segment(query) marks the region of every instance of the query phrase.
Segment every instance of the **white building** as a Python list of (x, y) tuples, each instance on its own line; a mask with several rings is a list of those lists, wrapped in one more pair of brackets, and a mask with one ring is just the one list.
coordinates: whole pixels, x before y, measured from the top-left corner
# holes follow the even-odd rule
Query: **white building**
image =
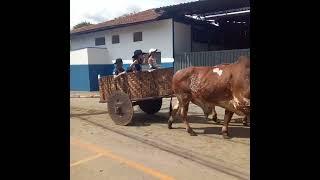
[[(188, 52), (227, 49), (233, 46), (239, 46), (235, 41), (232, 35), (237, 34), (232, 31), (228, 34), (222, 31), (226, 30), (209, 23), (212, 21), (196, 20), (189, 16), (198, 13), (207, 14), (219, 10), (226, 10), (230, 7), (237, 8), (243, 7), (249, 5), (249, 1), (245, 0), (240, 0), (238, 3), (231, 0), (218, 0), (214, 2), (208, 1), (201, 1), (147, 10), (142, 12), (120, 17), (109, 21), (76, 29), (71, 31), (70, 36), (71, 49), (70, 54), (70, 90), (98, 91), (98, 74), (102, 75), (111, 75), (114, 68), (114, 62), (116, 58), (122, 58), (126, 69), (132, 61), (132, 55), (135, 50), (140, 49), (145, 52), (152, 48), (157, 48), (159, 52), (158, 55), (158, 63), (163, 67), (172, 67), (176, 55)], [(233, 27), (226, 25), (230, 29), (238, 29)]]
[[(106, 59), (100, 63), (104, 63), (111, 62), (107, 60), (114, 60), (120, 56), (127, 63), (131, 63), (134, 50), (139, 49), (146, 52), (151, 48), (157, 48), (160, 53), (161, 51), (161, 59), (162, 63), (173, 63), (173, 50), (180, 52), (191, 51), (191, 45), (190, 39), (191, 35), (191, 30), (190, 25), (186, 25), (178, 22), (174, 22), (174, 26), (171, 18), (162, 20), (118, 28), (85, 34), (83, 34), (71, 37), (71, 51), (75, 51), (90, 47), (91, 48), (103, 48), (106, 52)], [(173, 25), (176, 36), (173, 42)], [(141, 39), (138, 41), (134, 41), (134, 36)], [(115, 41), (111, 41), (113, 37)]]
[[(171, 67), (174, 60), (174, 53), (191, 52), (191, 26), (187, 24), (179, 22), (175, 22), (172, 18), (158, 20), (158, 15), (153, 8), (146, 11), (120, 18), (112, 21), (120, 21), (124, 19), (132, 19), (136, 17), (135, 21), (129, 24), (120, 24), (111, 26), (104, 26), (101, 30), (95, 27), (96, 25), (78, 29), (71, 32), (71, 50), (70, 54), (71, 76), (71, 90), (98, 90), (98, 85), (96, 79), (98, 74), (105, 75), (111, 75), (114, 67), (113, 63), (116, 58), (122, 58), (124, 62), (124, 66), (127, 67), (132, 61), (133, 52), (138, 49), (146, 52), (151, 48), (157, 48), (159, 52), (161, 67)], [(138, 17), (148, 18), (148, 21), (139, 21)], [(135, 24), (137, 20), (139, 23)]]

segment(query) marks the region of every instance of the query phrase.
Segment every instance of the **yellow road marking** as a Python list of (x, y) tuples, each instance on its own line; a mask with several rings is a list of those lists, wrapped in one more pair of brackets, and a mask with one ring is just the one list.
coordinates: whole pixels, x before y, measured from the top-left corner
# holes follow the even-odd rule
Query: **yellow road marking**
[(71, 164), (70, 163), (70, 167), (72, 167), (83, 163), (89, 161), (100, 157), (104, 155), (103, 153), (99, 153), (99, 154), (86, 158), (78, 161)]
[(150, 168), (146, 167), (143, 165), (136, 162), (131, 161), (116, 155), (112, 153), (112, 152), (93, 144), (90, 144), (78, 139), (69, 137), (71, 138), (70, 143), (79, 147), (81, 147), (88, 150), (99, 153), (97, 156), (101, 154), (103, 156), (105, 156), (118, 161), (125, 164), (130, 167), (134, 168), (143, 172), (147, 174), (149, 174), (162, 180), (174, 180), (174, 178), (159, 172)]

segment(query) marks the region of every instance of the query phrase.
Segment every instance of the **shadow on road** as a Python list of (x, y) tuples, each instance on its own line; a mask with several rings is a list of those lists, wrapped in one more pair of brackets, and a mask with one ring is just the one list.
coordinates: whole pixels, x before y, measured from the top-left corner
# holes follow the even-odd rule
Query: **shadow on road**
[[(169, 112), (159, 112), (155, 114), (151, 115), (147, 114), (143, 112), (135, 112), (133, 118), (133, 122), (128, 126), (149, 126), (156, 123), (161, 124), (167, 124), (169, 116)], [(215, 134), (219, 135), (221, 131), (221, 128), (223, 124), (223, 119), (219, 119), (220, 123), (217, 123), (213, 121), (206, 121), (204, 117), (205, 116), (194, 115), (190, 115), (188, 116), (190, 124), (191, 123), (212, 125), (216, 125), (218, 124), (220, 126), (210, 127), (205, 127), (197, 128), (193, 127), (193, 129), (201, 131), (196, 133), (200, 134)], [(250, 128), (247, 128), (243, 126), (242, 122), (242, 118), (233, 118), (230, 124), (229, 125), (229, 130), (231, 137), (246, 138), (250, 138)], [(108, 114), (108, 111), (88, 110), (86, 112), (82, 113), (74, 113), (70, 114), (70, 117), (78, 117), (94, 115)], [(173, 123), (173, 129), (186, 129), (182, 127), (174, 127)], [(182, 121), (178, 119), (174, 123), (182, 123)]]
[[(229, 126), (229, 133), (231, 137), (242, 138), (250, 138), (250, 128), (247, 128), (238, 126), (234, 127), (235, 126)], [(201, 128), (193, 128), (193, 129), (197, 130), (201, 130), (204, 132), (198, 132), (198, 134), (213, 134), (220, 135), (221, 133), (221, 127), (205, 127)]]
[(72, 113), (71, 112), (70, 117), (75, 117), (86, 116), (95, 115), (108, 114), (108, 112), (106, 111), (99, 111), (93, 110), (89, 110), (84, 113)]
[[(134, 122), (130, 125), (133, 126), (149, 126), (156, 123), (163, 124), (167, 124), (168, 118), (168, 113), (164, 113), (160, 112), (153, 115), (149, 115), (142, 112), (140, 113), (135, 113), (133, 118)], [(230, 135), (231, 137), (242, 138), (250, 138), (250, 128), (244, 127), (242, 123), (242, 118), (233, 118), (231, 123), (229, 125), (229, 129)], [(213, 127), (194, 128), (192, 129), (198, 130), (202, 131), (197, 133), (199, 134), (213, 134), (220, 135), (221, 130), (223, 123), (223, 119), (219, 119), (220, 121), (219, 126)], [(219, 124), (213, 121), (206, 121), (203, 116), (191, 116), (193, 115), (189, 116), (188, 115), (190, 124), (191, 123), (204, 124), (214, 124), (216, 125)], [(173, 124), (173, 129), (186, 129), (182, 127), (174, 127), (174, 125)], [(181, 120), (177, 120), (173, 123), (181, 123)]]

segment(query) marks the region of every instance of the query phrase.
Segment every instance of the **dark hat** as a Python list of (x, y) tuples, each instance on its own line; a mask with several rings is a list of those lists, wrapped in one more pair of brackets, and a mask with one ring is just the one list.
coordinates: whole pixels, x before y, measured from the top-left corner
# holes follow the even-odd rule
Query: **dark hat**
[(140, 50), (135, 50), (134, 52), (134, 56), (133, 54), (132, 58), (136, 58), (138, 56), (142, 54), (143, 55), (144, 54), (148, 54), (146, 53), (145, 53)]
[(117, 58), (114, 64), (123, 63), (122, 59), (121, 58)]

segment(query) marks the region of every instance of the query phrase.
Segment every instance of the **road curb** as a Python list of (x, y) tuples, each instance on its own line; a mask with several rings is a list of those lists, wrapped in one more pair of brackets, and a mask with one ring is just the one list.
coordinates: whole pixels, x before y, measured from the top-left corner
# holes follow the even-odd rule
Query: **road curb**
[(100, 95), (73, 95), (71, 96), (69, 97), (71, 98), (100, 98)]

